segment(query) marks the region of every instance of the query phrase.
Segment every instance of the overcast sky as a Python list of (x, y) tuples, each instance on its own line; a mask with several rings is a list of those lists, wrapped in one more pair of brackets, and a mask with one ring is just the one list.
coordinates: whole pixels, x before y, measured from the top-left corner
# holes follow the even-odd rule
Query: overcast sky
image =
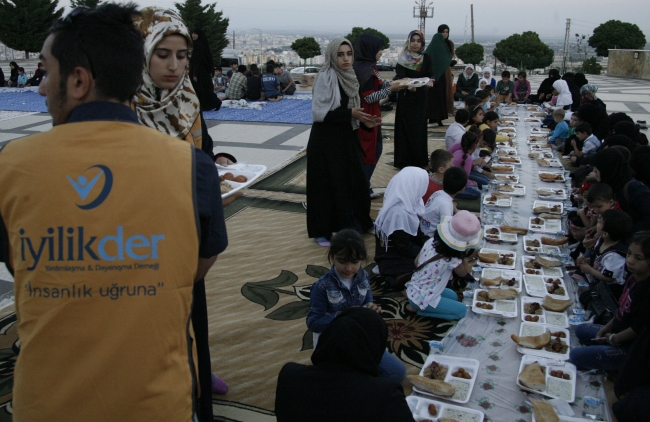
[[(429, 40), (441, 23), (451, 26), (451, 40), (462, 41), (464, 37), (465, 17), (467, 16), (467, 40), (471, 37), (470, 4), (474, 3), (475, 34), (506, 37), (512, 34), (532, 30), (544, 37), (564, 38), (567, 18), (572, 20), (571, 31), (572, 37), (577, 33), (590, 35), (595, 27), (611, 19), (616, 19), (637, 24), (650, 42), (650, 0), (541, 0), (537, 1), (523, 0), (454, 0), (450, 1), (433, 1), (434, 17), (426, 21), (426, 36)], [(372, 27), (389, 34), (402, 34), (407, 35), (409, 31), (418, 27), (418, 19), (412, 17), (415, 0), (282, 0), (278, 1), (260, 0), (219, 0), (216, 7), (230, 19), (229, 36), (234, 31), (255, 33), (251, 28), (258, 28), (264, 31), (276, 31), (284, 29), (288, 31), (312, 30), (333, 33), (347, 34), (353, 26)], [(157, 5), (173, 8), (174, 0), (135, 0), (141, 6)], [(68, 5), (68, 0), (60, 0), (61, 5)]]

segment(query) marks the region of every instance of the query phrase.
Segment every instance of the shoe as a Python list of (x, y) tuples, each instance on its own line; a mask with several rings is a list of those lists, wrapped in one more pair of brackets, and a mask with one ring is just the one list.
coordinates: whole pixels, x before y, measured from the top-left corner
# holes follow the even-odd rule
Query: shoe
[(646, 125), (646, 121), (644, 120), (637, 120), (636, 123), (640, 125)]
[(227, 393), (228, 389), (228, 385), (220, 378), (212, 374), (212, 393), (215, 394), (223, 395)]
[(379, 267), (376, 265), (374, 268), (373, 266), (372, 273), (376, 275), (380, 275)]
[(370, 194), (370, 198), (371, 200), (381, 198), (383, 195), (380, 193), (374, 193), (374, 192)]
[(305, 210), (307, 210), (307, 202), (301, 202), (302, 205)]
[(330, 241), (328, 240), (324, 237), (318, 237), (314, 240), (321, 246), (326, 247), (330, 247), (331, 245)]

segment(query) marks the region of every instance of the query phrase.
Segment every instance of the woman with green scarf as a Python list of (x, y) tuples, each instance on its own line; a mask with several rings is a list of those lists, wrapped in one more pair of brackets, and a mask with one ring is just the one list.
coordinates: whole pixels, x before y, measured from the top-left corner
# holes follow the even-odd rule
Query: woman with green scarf
[[(435, 81), (433, 88), (428, 91), (428, 115), (429, 123), (437, 122), (439, 126), (443, 126), (442, 121), (448, 118), (446, 85), (447, 83), (445, 73), (451, 64), (452, 60), (452, 54), (449, 41), (447, 39), (449, 32), (449, 27), (443, 24), (438, 27), (438, 31), (433, 37), (425, 53), (429, 55), (432, 60), (433, 74)], [(444, 33), (448, 34), (445, 37)]]

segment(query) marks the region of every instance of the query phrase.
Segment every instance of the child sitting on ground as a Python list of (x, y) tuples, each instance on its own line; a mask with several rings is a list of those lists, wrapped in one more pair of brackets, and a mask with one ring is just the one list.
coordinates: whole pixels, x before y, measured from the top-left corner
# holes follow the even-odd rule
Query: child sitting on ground
[[(335, 318), (339, 312), (354, 306), (364, 306), (381, 314), (381, 307), (374, 303), (367, 272), (361, 266), (361, 262), (367, 259), (366, 247), (362, 236), (353, 229), (345, 229), (333, 236), (328, 254), (328, 260), (332, 265), (329, 272), (312, 285), (310, 297), (310, 305), (307, 320), (307, 325), (314, 337), (314, 346), (316, 346), (319, 336), (330, 324)], [(406, 371), (404, 365), (386, 350), (379, 364), (380, 376), (393, 379), (399, 383), (406, 377)]]
[(489, 105), (488, 101), (490, 96), (488, 92), (484, 90), (478, 90), (475, 94), (475, 95), (480, 101), (478, 105), (484, 112), (485, 113), (489, 109)]
[(266, 67), (266, 74), (262, 78), (262, 82), (265, 98), (269, 101), (276, 102), (282, 99), (282, 96), (280, 92), (280, 82), (278, 78), (274, 73), (274, 68), (273, 64), (268, 64)]
[(586, 122), (582, 122), (575, 129), (576, 136), (582, 143), (582, 150), (578, 148), (576, 140), (571, 141), (573, 149), (570, 154), (570, 159), (573, 164), (579, 165), (584, 158), (594, 155), (597, 151), (601, 144), (600, 140), (596, 136), (592, 134), (592, 128), (590, 124)]
[[(477, 145), (471, 154), (472, 168), (471, 172), (468, 173), (469, 179), (477, 183), (479, 189), (481, 189), (484, 184), (488, 184), (490, 179), (495, 179), (495, 176), (488, 171), (484, 170), (484, 166), (486, 166), (487, 159), (481, 155), (481, 148), (487, 147), (483, 139), (483, 133), (476, 125), (472, 125), (467, 128), (468, 133), (470, 132), (477, 136)], [(453, 146), (448, 150), (453, 154), (462, 149), (462, 142), (452, 145)], [(456, 162), (455, 165), (459, 165)]]
[(563, 148), (565, 140), (566, 140), (568, 131), (568, 124), (564, 120), (565, 114), (565, 110), (561, 109), (557, 109), (552, 112), (552, 117), (556, 124), (554, 129), (549, 133), (549, 141), (546, 143), (555, 146), (559, 149)]
[(435, 231), (437, 226), (444, 216), (452, 216), (458, 211), (454, 205), (453, 198), (464, 190), (468, 179), (467, 174), (461, 167), (451, 167), (444, 172), (443, 186), (443, 190), (437, 191), (430, 197), (425, 206), (425, 212), (421, 219), (420, 226), (421, 230), (426, 236), (431, 237)]
[(19, 67), (18, 70), (18, 77), (17, 82), (18, 84), (18, 88), (24, 88), (28, 80), (28, 77), (23, 67)]
[(453, 166), (453, 155), (449, 151), (442, 149), (438, 149), (433, 151), (430, 157), (429, 164), (429, 172), (430, 172), (428, 188), (426, 193), (423, 197), (423, 203), (426, 203), (432, 194), (443, 189), (444, 174), (447, 169)]
[(260, 77), (260, 71), (256, 68), (252, 68), (250, 76), (246, 76), (247, 82), (246, 97), (248, 100), (255, 101), (262, 99), (262, 81)]
[(527, 77), (526, 72), (522, 71), (518, 73), (518, 80), (514, 84), (513, 101), (518, 102), (526, 103), (530, 102), (529, 97), (531, 93), (531, 89), (530, 82), (525, 78)]
[(509, 71), (505, 70), (502, 73), (502, 78), (497, 84), (495, 90), (497, 94), (496, 101), (497, 105), (505, 101), (506, 105), (507, 104), (511, 103), (514, 90), (514, 82), (510, 80), (511, 75)]
[(478, 218), (469, 212), (464, 210), (458, 212), (452, 217), (447, 216), (443, 218), (432, 238), (425, 243), (417, 259), (417, 263), (419, 270), (414, 273), (411, 279), (406, 285), (406, 293), (409, 303), (405, 309), (422, 316), (450, 320), (460, 319), (465, 316), (467, 308), (459, 299), (457, 294), (453, 290), (446, 287), (453, 273), (460, 277), (467, 275), (471, 265), (474, 249), (478, 247), (482, 239), (482, 232)]
[[(483, 130), (484, 136), (487, 129), (491, 129), (496, 134), (498, 126), (499, 116), (495, 111), (489, 111), (484, 115), (483, 122), (479, 125), (479, 129)], [(496, 137), (495, 142), (505, 142), (510, 139), (507, 135), (498, 135), (497, 133)]]
[(582, 142), (578, 138), (575, 132), (575, 128), (583, 121), (580, 118), (578, 113), (572, 113), (568, 124), (569, 128), (567, 133), (567, 137), (564, 144), (562, 156), (569, 156), (570, 152), (574, 149), (572, 141), (575, 140), (575, 143), (578, 149), (582, 149)]
[(479, 104), (480, 100), (476, 97), (472, 95), (467, 97), (466, 97), (464, 101), (464, 108), (469, 111), (471, 108)]
[(460, 141), (463, 135), (466, 131), (465, 127), (466, 127), (470, 119), (470, 114), (469, 110), (465, 109), (460, 109), (456, 111), (454, 118), (455, 122), (450, 125), (445, 134), (445, 143), (447, 150), (454, 144)]
[(222, 74), (222, 68), (220, 67), (216, 67), (215, 70), (213, 79), (214, 89), (215, 92), (225, 92), (225, 91), (227, 87), (227, 78), (226, 76)]
[(596, 243), (589, 257), (579, 257), (577, 263), (580, 267), (580, 271), (586, 276), (589, 283), (593, 286), (599, 279), (607, 282), (613, 295), (618, 299), (622, 292), (622, 287), (625, 282), (625, 254), (627, 250), (625, 239), (632, 227), (632, 219), (623, 211), (610, 209), (598, 215), (597, 234), (600, 238)]

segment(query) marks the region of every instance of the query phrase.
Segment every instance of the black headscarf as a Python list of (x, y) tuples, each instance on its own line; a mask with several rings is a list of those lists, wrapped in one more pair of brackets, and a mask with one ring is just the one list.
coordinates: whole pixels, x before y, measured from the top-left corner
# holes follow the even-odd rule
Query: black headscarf
[(600, 173), (600, 181), (607, 184), (611, 187), (615, 194), (621, 191), (627, 182), (633, 178), (634, 172), (621, 152), (616, 149), (607, 148), (595, 154), (590, 164), (597, 168)]
[(636, 139), (639, 133), (639, 127), (634, 123), (630, 121), (619, 121), (612, 127), (614, 134), (619, 135), (624, 135), (632, 140), (636, 142)]
[(11, 61), (10, 64), (10, 81), (16, 82), (18, 77), (18, 65), (15, 61)]
[(197, 34), (197, 39), (193, 41), (193, 47), (190, 62), (190, 68), (205, 68), (211, 76), (214, 72), (214, 61), (209, 46), (209, 42), (205, 33), (201, 28), (197, 28), (192, 31), (192, 34)]
[(448, 36), (449, 37), (445, 38), (445, 42), (450, 52), (453, 52), (453, 50), (451, 42), (449, 39), (450, 30), (449, 26), (445, 24), (441, 24), (438, 28), (437, 33), (438, 33), (442, 34), (446, 29), (448, 32)]
[(581, 121), (589, 123), (591, 125), (593, 134), (599, 139), (602, 140), (606, 138), (609, 132), (609, 123), (606, 109), (599, 103), (590, 101), (579, 106), (577, 113)]
[(580, 88), (585, 85), (588, 84), (588, 80), (586, 78), (584, 73), (575, 73), (573, 79), (576, 85)]
[(628, 149), (632, 153), (638, 146), (638, 144), (628, 136), (620, 134), (616, 134), (607, 138), (604, 142), (604, 147), (612, 147), (617, 145), (622, 146)]
[(631, 168), (634, 170), (636, 179), (642, 181), (646, 186), (650, 187), (650, 166), (648, 165), (650, 162), (650, 146), (646, 145), (642, 145), (644, 146), (639, 146), (633, 151), (630, 163)]
[[(543, 80), (538, 90), (538, 95), (545, 95), (552, 94), (553, 90), (553, 86), (552, 86), (555, 81), (560, 79), (560, 75), (558, 69), (550, 69), (549, 72), (548, 77)], [(541, 103), (541, 98), (540, 101)]]
[(580, 97), (580, 87), (576, 85), (574, 79), (574, 75), (572, 72), (568, 72), (563, 75), (561, 79), (567, 82), (567, 84), (571, 93), (572, 99), (572, 103), (571, 110), (574, 111), (579, 107), (581, 98)]
[(353, 45), (354, 57), (353, 67), (358, 80), (360, 89), (363, 90), (366, 83), (374, 74), (376, 62), (376, 54), (383, 49), (384, 41), (382, 38), (369, 34), (361, 34), (355, 41)]
[(315, 350), (311, 358), (314, 365), (329, 363), (339, 364), (375, 376), (379, 375), (378, 366), (385, 351), (388, 333), (387, 327), (382, 317), (376, 312), (364, 307), (352, 307), (341, 312), (320, 336)]

